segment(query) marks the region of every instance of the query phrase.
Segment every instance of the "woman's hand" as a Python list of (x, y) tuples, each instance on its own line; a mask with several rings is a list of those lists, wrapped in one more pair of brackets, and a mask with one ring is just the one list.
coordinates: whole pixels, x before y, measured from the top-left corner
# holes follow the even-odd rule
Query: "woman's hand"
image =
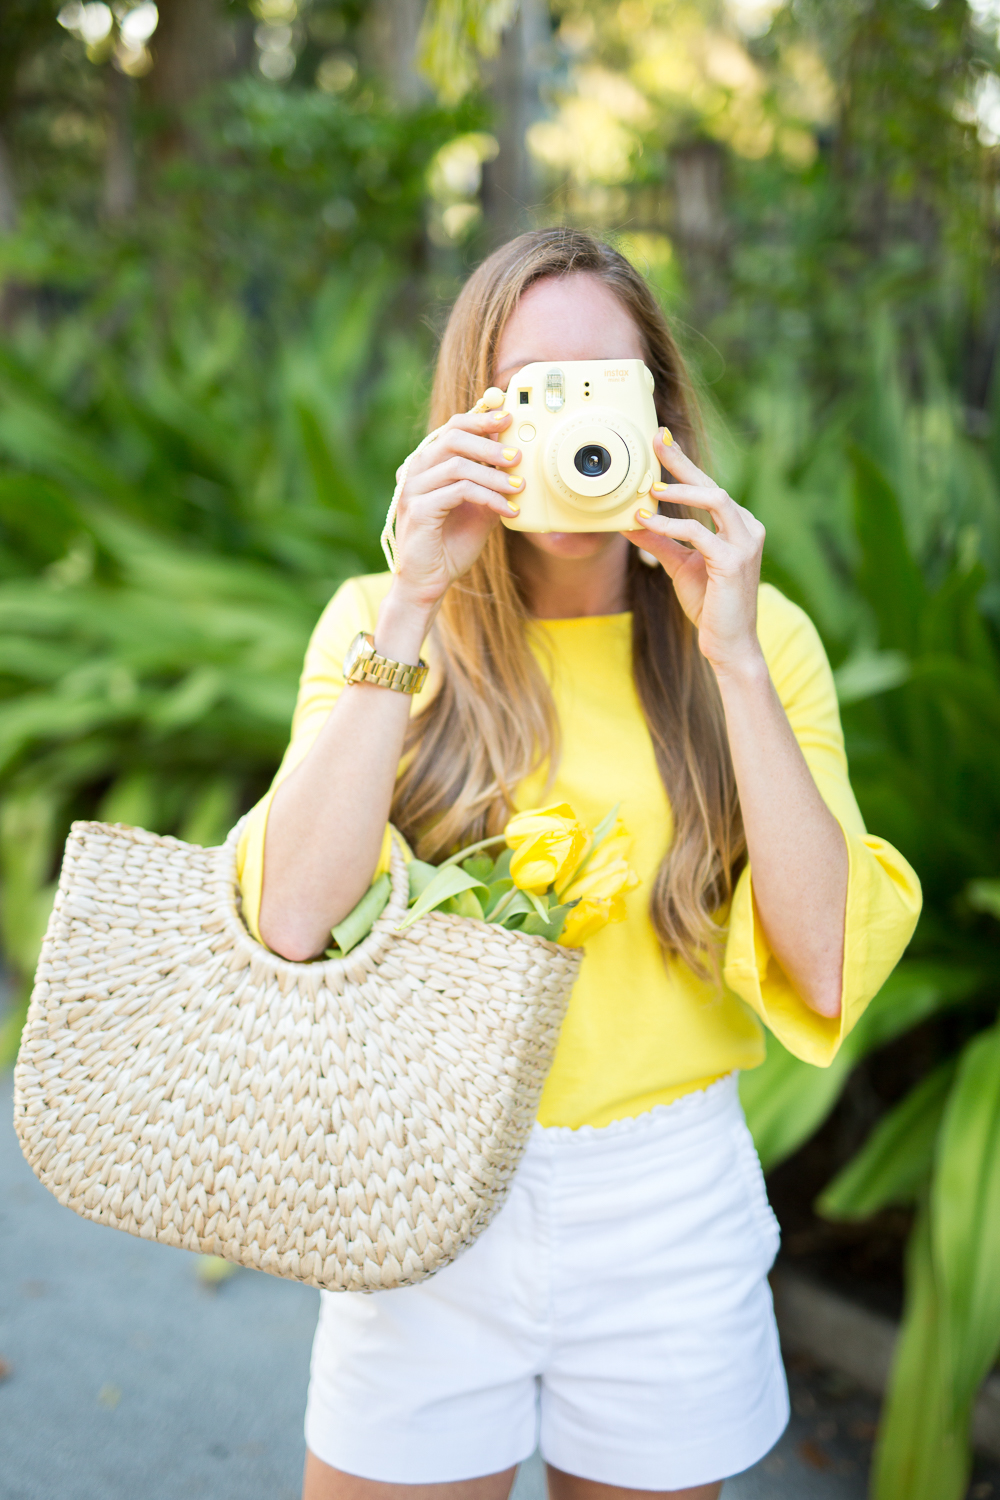
[(682, 452), (665, 429), (661, 429), (653, 446), (663, 466), (680, 482), (675, 484), (655, 483), (650, 492), (652, 502), (667, 500), (709, 512), (717, 530), (713, 532), (698, 520), (639, 512), (644, 529), (624, 533), (629, 541), (655, 555), (671, 578), (681, 606), (699, 632), (699, 647), (718, 674), (730, 671), (761, 658), (756, 631), (757, 596), (765, 528), (750, 512), (736, 503)]
[(450, 584), (469, 569), (480, 553), (499, 516), (515, 516), (518, 512), (516, 498), (525, 481), (512, 479), (506, 472), (520, 459), (520, 449), (503, 446), (498, 437), (513, 419), (503, 410), (453, 415), (436, 439), (414, 458), (399, 498), (396, 517), (396, 590), (412, 602), (432, 609), (440, 601)]

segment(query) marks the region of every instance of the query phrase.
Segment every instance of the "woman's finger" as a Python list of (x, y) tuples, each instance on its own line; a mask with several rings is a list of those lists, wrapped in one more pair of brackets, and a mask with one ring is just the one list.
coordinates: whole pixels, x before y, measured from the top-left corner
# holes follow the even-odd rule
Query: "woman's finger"
[(519, 505), (515, 494), (508, 500), (493, 490), (468, 479), (460, 479), (452, 483), (413, 497), (406, 508), (404, 519), (406, 525), (440, 522), (441, 518), (465, 502), (488, 508), (501, 516), (511, 517), (519, 514)]
[(440, 439), (425, 450), (419, 457), (426, 462), (412, 465), (410, 473), (423, 473), (452, 457), (463, 457), (476, 463), (501, 468), (510, 468), (521, 459), (521, 451), (519, 447), (494, 439), (470, 433), (463, 429), (455, 428), (443, 431)]
[(683, 451), (671, 435), (667, 427), (659, 429), (654, 440), (654, 450), (664, 468), (682, 483), (713, 487), (715, 482), (699, 468)]
[(503, 471), (458, 455), (451, 455), (433, 467), (413, 476), (405, 488), (409, 499), (441, 489), (462, 481), (467, 481), (506, 495), (517, 494), (524, 489), (524, 479), (515, 478)]
[(737, 542), (750, 536), (742, 508), (723, 490), (713, 484), (703, 486), (686, 483), (667, 484), (658, 480), (651, 487), (650, 498), (658, 502), (663, 501), (679, 504), (685, 504), (708, 512), (712, 517), (718, 532), (729, 540)]
[(722, 565), (739, 556), (727, 540), (693, 519), (669, 517), (640, 510), (636, 513), (644, 528), (660, 536), (687, 543), (702, 555), (706, 560)]
[(654, 535), (650, 530), (642, 530), (622, 533), (629, 542), (653, 555), (672, 580), (681, 567), (699, 555), (690, 548), (667, 537)]
[[(461, 441), (462, 434), (497, 442), (512, 419), (510, 413), (503, 411), (485, 413), (469, 412), (454, 415), (440, 430), (432, 443), (411, 458), (409, 473), (418, 473), (438, 462), (454, 449), (455, 444)], [(499, 447), (508, 446), (498, 442)]]

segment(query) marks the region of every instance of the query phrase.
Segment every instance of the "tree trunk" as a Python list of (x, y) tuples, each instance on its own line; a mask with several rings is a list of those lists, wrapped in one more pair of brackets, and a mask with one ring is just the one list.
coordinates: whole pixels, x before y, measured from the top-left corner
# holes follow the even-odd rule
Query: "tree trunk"
[(11, 162), (4, 136), (0, 133), (0, 233), (15, 233), (19, 224), (19, 212)]
[(137, 187), (133, 127), (134, 81), (119, 71), (111, 62), (106, 67), (107, 133), (102, 200), (102, 215), (109, 223), (129, 218), (136, 205)]
[(365, 68), (381, 78), (394, 103), (401, 108), (413, 108), (430, 97), (430, 90), (426, 81), (417, 71), (415, 65), (419, 33), (425, 0), (373, 0), (368, 9), (360, 34), (362, 61)]
[(541, 0), (522, 0), (517, 17), (504, 34), (497, 59), (487, 71), (488, 87), (494, 110), (493, 129), (500, 148), (496, 159), (484, 165), (482, 201), (488, 240), (493, 247), (531, 226), (531, 212), (536, 200), (536, 175), (526, 140), (528, 129), (543, 113), (539, 90), (544, 54), (550, 38), (548, 12)]
[(679, 148), (673, 154), (674, 178), (674, 231), (678, 243), (696, 317), (707, 318), (719, 311), (726, 299), (726, 267), (729, 238), (724, 199), (725, 167), (723, 148), (713, 141), (697, 140)]
[(172, 112), (191, 102), (209, 84), (225, 72), (225, 31), (215, 0), (160, 0), (158, 24), (149, 44), (154, 66), (145, 80), (145, 91), (150, 103)]

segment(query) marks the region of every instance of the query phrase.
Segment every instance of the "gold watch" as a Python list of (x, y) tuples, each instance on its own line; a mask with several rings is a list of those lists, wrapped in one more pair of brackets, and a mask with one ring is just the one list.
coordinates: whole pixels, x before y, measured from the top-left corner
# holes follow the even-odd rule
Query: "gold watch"
[(407, 694), (415, 694), (422, 689), (428, 673), (428, 665), (421, 659), (416, 665), (400, 663), (376, 653), (373, 634), (361, 631), (357, 634), (348, 647), (343, 666), (345, 679), (348, 684), (364, 682), (369, 682)]

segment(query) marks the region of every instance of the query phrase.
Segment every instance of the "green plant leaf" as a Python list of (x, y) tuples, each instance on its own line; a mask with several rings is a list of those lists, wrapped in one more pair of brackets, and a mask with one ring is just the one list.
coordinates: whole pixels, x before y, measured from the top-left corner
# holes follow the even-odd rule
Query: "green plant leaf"
[(327, 956), (340, 956), (348, 953), (370, 933), (374, 924), (388, 903), (391, 895), (392, 885), (389, 874), (383, 874), (378, 877), (353, 910), (332, 931), (337, 950), (327, 950)]
[(483, 920), (483, 908), (472, 889), (467, 889), (449, 898), (440, 905), (438, 910), (469, 918)]
[(543, 917), (536, 912), (525, 915), (519, 930), (528, 934), (541, 936), (552, 942), (557, 942), (563, 930), (567, 913), (576, 902), (568, 905), (555, 906), (549, 909), (547, 917)]
[(461, 867), (474, 878), (488, 886), (493, 878), (494, 866), (494, 860), (488, 856), (478, 854), (463, 861)]
[(407, 867), (409, 883), (409, 905), (413, 904), (423, 893), (438, 873), (437, 867), (429, 863), (414, 858), (409, 862)]
[(966, 888), (966, 898), (973, 909), (1000, 919), (1000, 879), (979, 879), (969, 882)]
[(980, 1384), (1000, 1352), (1000, 1154), (1000, 1024), (974, 1037), (962, 1054), (938, 1138), (936, 1167), (931, 1189), (931, 1229), (934, 1264), (947, 1317), (947, 1345), (956, 1411), (970, 1407)]
[(438, 868), (434, 877), (425, 887), (397, 930), (402, 933), (422, 917), (448, 899), (466, 890), (487, 889), (483, 884), (456, 865), (447, 865)]
[(929, 1211), (923, 1204), (906, 1249), (906, 1304), (873, 1461), (871, 1492), (872, 1500), (960, 1500), (965, 1494), (971, 1458), (960, 1420), (952, 1407), (945, 1342), (945, 1316), (932, 1258)]
[(842, 1048), (828, 1068), (813, 1067), (795, 1058), (773, 1035), (767, 1034), (767, 1057), (763, 1064), (740, 1075), (740, 1094), (747, 1120), (764, 1171), (768, 1172), (790, 1155), (815, 1132), (834, 1106), (854, 1062), (849, 1050)]
[(927, 601), (927, 590), (907, 539), (897, 492), (875, 461), (856, 446), (852, 451), (854, 475), (854, 515), (856, 531), (861, 550), (858, 583), (878, 621), (880, 647), (910, 655), (921, 638), (921, 616)]
[(900, 651), (884, 651), (876, 653), (860, 653), (839, 666), (834, 674), (838, 700), (842, 706), (862, 701), (899, 686), (908, 680), (911, 674), (910, 659)]
[(761, 1067), (740, 1074), (740, 1095), (764, 1170), (768, 1172), (789, 1156), (817, 1130), (833, 1108), (855, 1063), (869, 1052), (889, 1042), (939, 1010), (959, 1004), (982, 982), (979, 969), (906, 959), (891, 974), (827, 1068), (818, 1068), (793, 1057), (772, 1034), (767, 1036), (767, 1057)]
[[(510, 901), (505, 906), (498, 925), (513, 928), (514, 924), (520, 926), (522, 917), (527, 914), (537, 916), (537, 909), (524, 890), (517, 890)], [(496, 919), (491, 916), (491, 921)]]
[(513, 889), (513, 881), (508, 877), (495, 879), (489, 884), (487, 897), (484, 902), (484, 909), (488, 918), (501, 898)]
[(956, 1061), (950, 1060), (940, 1065), (879, 1121), (859, 1151), (823, 1190), (816, 1203), (817, 1212), (831, 1220), (860, 1220), (891, 1204), (913, 1203), (930, 1177), (938, 1131), (955, 1074)]

